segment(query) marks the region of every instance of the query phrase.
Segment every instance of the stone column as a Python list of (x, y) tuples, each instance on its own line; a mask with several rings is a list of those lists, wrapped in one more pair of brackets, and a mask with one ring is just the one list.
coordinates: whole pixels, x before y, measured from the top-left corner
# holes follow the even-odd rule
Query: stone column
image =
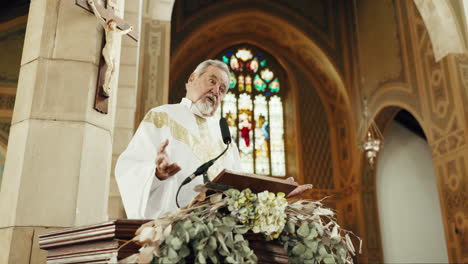
[[(136, 25), (137, 21), (141, 21), (140, 40), (137, 46), (134, 42), (128, 42), (124, 38), (122, 48), (121, 73), (119, 79), (119, 88), (117, 106), (112, 162), (112, 172), (114, 171), (116, 161), (120, 155), (126, 148), (145, 113), (152, 108), (168, 102), (170, 39), (170, 21), (174, 0), (144, 0), (142, 4), (140, 1), (126, 1), (125, 18)], [(109, 216), (114, 219), (125, 218), (125, 214), (115, 177), (112, 173), (109, 198)], [(136, 10), (141, 10), (140, 14)]]
[[(8, 147), (3, 181), (0, 194), (0, 263), (45, 263), (45, 252), (38, 249), (38, 234), (55, 229), (98, 223), (108, 220), (107, 215), (116, 93), (113, 92), (110, 99), (109, 114), (105, 115), (93, 110), (96, 83), (103, 31), (96, 19), (92, 14), (75, 5), (75, 1), (45, 0), (31, 0), (16, 99)], [(123, 8), (124, 0), (120, 0), (119, 5)]]
[[(139, 66), (138, 64), (141, 39), (141, 35), (138, 43), (128, 38), (123, 38), (122, 43), (119, 82), (119, 86), (117, 98), (116, 117), (113, 139), (112, 158), (112, 169), (110, 185), (108, 213), (111, 219), (119, 219), (126, 218), (119, 190), (115, 178), (114, 170), (116, 162), (120, 154), (124, 151), (132, 137), (135, 130), (135, 114), (137, 106), (137, 94)], [(140, 28), (141, 22), (141, 8), (142, 0), (134, 0), (125, 2), (125, 9), (124, 18), (141, 32)]]
[(140, 73), (141, 79), (139, 83), (138, 100), (138, 106), (136, 116), (136, 122), (139, 123), (147, 112), (152, 108), (160, 105), (168, 103), (169, 89), (170, 48), (170, 35), (171, 17), (174, 1), (172, 0), (165, 0), (151, 1), (147, 0), (149, 3), (143, 13), (142, 24), (142, 31), (140, 57)]

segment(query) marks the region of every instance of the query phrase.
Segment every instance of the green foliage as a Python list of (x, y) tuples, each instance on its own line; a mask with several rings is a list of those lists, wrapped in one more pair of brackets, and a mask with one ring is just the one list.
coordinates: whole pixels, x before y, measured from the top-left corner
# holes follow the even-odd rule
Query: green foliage
[(224, 216), (221, 214), (213, 217), (209, 217), (202, 219), (195, 217), (180, 221), (175, 224), (170, 235), (161, 246), (162, 250), (162, 257), (153, 259), (153, 263), (182, 263), (190, 260), (186, 259), (189, 255), (195, 256), (194, 263), (256, 263), (257, 259), (255, 254), (250, 248), (247, 240), (245, 240), (242, 234), (246, 232), (244, 227), (240, 225), (236, 225), (235, 219), (231, 216)]
[(341, 237), (339, 227), (334, 221), (333, 212), (320, 206), (320, 202), (300, 201), (292, 202), (288, 204), (282, 193), (276, 194), (266, 192), (255, 194), (248, 189), (241, 191), (231, 189), (223, 194), (227, 197), (217, 196), (208, 198), (192, 207), (176, 213), (162, 219), (156, 219), (152, 225), (142, 226), (138, 233), (140, 243), (147, 246), (145, 251), (140, 253), (148, 262), (153, 256), (153, 252), (157, 257), (153, 258), (151, 264), (170, 263), (257, 263), (257, 258), (243, 235), (250, 230), (256, 233), (262, 232), (268, 239), (278, 239), (283, 243), (285, 251), (288, 255), (290, 263), (352, 263), (351, 253), (355, 252), (347, 232), (345, 238)]

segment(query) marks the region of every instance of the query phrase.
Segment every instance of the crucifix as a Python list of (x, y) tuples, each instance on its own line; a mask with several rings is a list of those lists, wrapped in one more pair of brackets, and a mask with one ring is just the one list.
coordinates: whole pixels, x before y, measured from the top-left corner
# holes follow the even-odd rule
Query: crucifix
[(107, 114), (108, 110), (108, 100), (113, 87), (116, 85), (115, 67), (117, 66), (115, 61), (116, 55), (116, 37), (126, 35), (138, 42), (138, 32), (128, 23), (116, 15), (116, 4), (111, 0), (105, 0), (106, 6), (101, 5), (95, 0), (75, 0), (75, 4), (94, 14), (104, 29), (104, 39), (103, 43), (102, 54), (99, 65), (94, 109), (102, 113)]

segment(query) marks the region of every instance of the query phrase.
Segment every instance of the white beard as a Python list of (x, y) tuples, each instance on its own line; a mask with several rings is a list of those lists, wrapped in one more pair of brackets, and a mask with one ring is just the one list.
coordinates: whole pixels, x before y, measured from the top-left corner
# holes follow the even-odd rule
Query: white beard
[[(215, 107), (217, 99), (216, 96), (215, 96), (211, 94), (207, 94), (204, 96), (195, 103), (195, 105), (202, 115), (207, 116), (211, 116), (215, 111), (216, 110)], [(207, 97), (211, 98), (215, 102), (210, 101)]]

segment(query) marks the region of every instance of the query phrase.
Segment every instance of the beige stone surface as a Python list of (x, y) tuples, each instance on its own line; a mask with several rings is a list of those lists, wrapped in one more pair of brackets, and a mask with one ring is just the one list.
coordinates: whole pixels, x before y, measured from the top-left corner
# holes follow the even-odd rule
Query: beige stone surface
[(58, 6), (58, 1), (37, 1), (31, 1), (28, 16), (28, 22), (26, 30), (26, 35), (24, 43), (24, 47), (32, 47), (23, 50), (21, 65), (28, 63), (40, 57), (50, 58), (52, 54), (52, 47), (54, 43), (54, 37), (57, 20), (57, 16), (52, 11), (49, 15), (48, 12), (52, 10), (56, 11)]
[(130, 13), (128, 12), (139, 13), (140, 5), (140, 1), (136, 0), (129, 0), (125, 1), (125, 14)]
[(20, 192), (23, 168), (24, 161), (26, 157), (24, 155), (27, 148), (27, 142), (29, 126), (28, 121), (17, 124), (11, 126), (9, 140), (9, 146), (7, 150), (6, 160), (0, 194), (0, 209), (1, 213), (0, 222), (0, 227), (5, 227), (14, 226), (16, 215), (15, 213), (18, 200), (18, 195)]
[(127, 219), (120, 196), (112, 196), (110, 197), (109, 198), (109, 219)]
[[(123, 37), (121, 40), (122, 45), (125, 46), (129, 46), (138, 47), (139, 45), (140, 44), (129, 37)], [(140, 30), (140, 34), (141, 36), (141, 32)]]
[(112, 148), (111, 136), (109, 132), (97, 127), (87, 124), (84, 127), (84, 138), (81, 153), (80, 176), (78, 184), (78, 189), (76, 203), (76, 217), (74, 225), (79, 226), (102, 222), (107, 220), (107, 213), (109, 189), (110, 173), (111, 168)]
[(463, 38), (463, 34), (459, 27), (465, 27), (465, 25), (460, 25), (457, 23), (455, 14), (450, 3), (452, 1), (428, 0), (414, 0), (415, 3), (427, 28), (434, 52), (434, 56), (437, 62), (450, 53), (463, 53), (465, 50)]
[(116, 122), (115, 127), (122, 128), (126, 128), (133, 129), (134, 126), (135, 110), (130, 108), (118, 108), (116, 114)]
[(115, 175), (112, 175), (110, 178), (110, 183), (109, 196), (120, 196), (120, 192), (115, 178)]
[[(26, 119), (40, 119), (76, 121), (85, 121), (91, 124), (110, 130), (113, 123), (113, 111), (108, 115), (101, 114), (93, 109), (96, 85), (97, 73), (97, 66), (91, 63), (59, 60), (50, 60), (41, 58), (22, 67), (20, 74), (20, 80), (18, 86), (18, 91), (12, 123), (16, 123)], [(115, 99), (115, 94), (111, 99)]]
[(47, 251), (39, 249), (39, 235), (46, 233), (56, 231), (61, 229), (59, 228), (39, 227), (34, 227), (33, 242), (32, 252), (31, 253), (30, 264), (41, 264), (45, 263), (47, 255)]
[(170, 21), (173, 8), (173, 7), (175, 0), (157, 0), (152, 3), (152, 18), (157, 20), (166, 21)]
[(136, 107), (136, 88), (134, 87), (124, 87), (120, 86), (118, 92), (117, 98), (117, 102), (118, 108), (130, 108), (135, 109)]
[(20, 225), (25, 226), (33, 225), (65, 227), (100, 222), (107, 220), (107, 202), (111, 161), (111, 136), (109, 132), (98, 127), (82, 122), (55, 121), (41, 120), (27, 120), (12, 126), (12, 142), (19, 142), (9, 149), (8, 157), (19, 157), (8, 161), (5, 170), (6, 177), (2, 187), (9, 190), (0, 193), (2, 199), (1, 210), (10, 217), (1, 220), (2, 226)]
[(137, 67), (134, 65), (121, 65), (120, 70), (119, 81), (119, 85), (130, 86), (135, 87), (137, 83), (136, 84), (137, 78)]
[(116, 155), (120, 155), (126, 148), (128, 144), (133, 136), (133, 129), (123, 128), (115, 128), (114, 131), (114, 142), (113, 146), (112, 153)]
[(56, 14), (51, 14), (57, 16), (57, 23), (55, 37), (53, 40), (53, 59), (73, 60), (91, 62), (97, 65), (99, 62), (99, 55), (101, 51), (103, 29), (93, 14), (75, 5), (75, 1), (59, 1), (58, 10)]
[(50, 58), (68, 60), (75, 60), (89, 62), (97, 64), (99, 58), (97, 55), (101, 49), (102, 33), (102, 28), (92, 14), (76, 6), (74, 1), (67, 1), (50, 0), (46, 1), (32, 1), (30, 7), (30, 11), (28, 15), (28, 24), (26, 32), (25, 47), (38, 47), (34, 48), (23, 49), (22, 65), (32, 61), (39, 57), (44, 58)]
[(33, 241), (33, 237), (34, 229), (29, 227), (10, 227), (6, 228), (0, 228), (0, 263), (29, 263), (31, 255), (31, 249)]
[(22, 139), (26, 141), (23, 163), (17, 164), (21, 169), (20, 174), (8, 176), (21, 178), (20, 191), (18, 195), (18, 205), (16, 209), (17, 218), (14, 225), (28, 226), (32, 225), (47, 226), (61, 226), (66, 227), (73, 226), (75, 218), (75, 210), (80, 171), (80, 165), (77, 161), (81, 160), (84, 129), (84, 122), (67, 122), (40, 120), (28, 120), (22, 122), (16, 129), (27, 129), (27, 137)]
[(121, 57), (120, 59), (121, 65), (136, 65), (138, 60), (138, 48), (134, 46), (132, 46), (122, 45), (121, 52)]
[[(125, 12), (124, 19), (127, 22), (131, 24), (136, 28), (139, 28), (139, 17), (137, 13), (133, 12)], [(130, 39), (129, 37), (125, 37), (123, 38)], [(139, 29), (138, 31), (140, 31)]]
[(8, 259), (10, 250), (13, 232), (13, 227), (8, 227), (10, 228), (0, 228), (0, 263), (8, 263)]

